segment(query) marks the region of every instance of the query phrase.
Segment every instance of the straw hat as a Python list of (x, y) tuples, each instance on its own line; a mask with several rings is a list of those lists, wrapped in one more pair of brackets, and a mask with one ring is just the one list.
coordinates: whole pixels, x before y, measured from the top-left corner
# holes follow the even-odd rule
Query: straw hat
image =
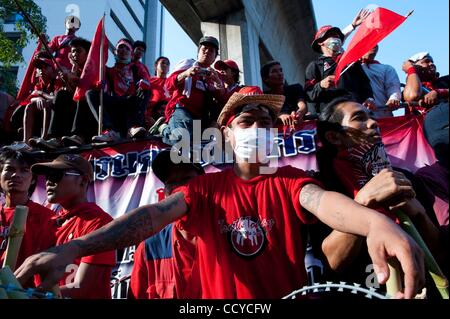
[(231, 96), (228, 101), (223, 108), (219, 116), (217, 121), (220, 126), (226, 125), (228, 121), (232, 116), (236, 114), (236, 109), (242, 106), (251, 104), (262, 105), (266, 106), (271, 112), (271, 114), (274, 120), (276, 119), (283, 105), (286, 97), (282, 95), (264, 94), (259, 87), (250, 86), (252, 87), (245, 87)]

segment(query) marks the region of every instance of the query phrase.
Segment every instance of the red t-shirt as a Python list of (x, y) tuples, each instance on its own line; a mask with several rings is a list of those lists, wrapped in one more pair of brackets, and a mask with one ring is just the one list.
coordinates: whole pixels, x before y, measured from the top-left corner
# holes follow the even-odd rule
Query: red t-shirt
[[(117, 96), (130, 96), (135, 94), (137, 89), (136, 84), (138, 82), (142, 79), (150, 83), (150, 76), (147, 69), (145, 65), (141, 63), (130, 63), (126, 65), (118, 64), (117, 63), (114, 67), (106, 69), (106, 74), (108, 81), (108, 91), (113, 93)], [(135, 71), (133, 75), (133, 68)]]
[(186, 79), (180, 82), (177, 80), (177, 76), (186, 70), (180, 69), (182, 70), (175, 71), (166, 79), (166, 86), (172, 98), (168, 102), (165, 113), (166, 119), (168, 122), (178, 103), (192, 113), (193, 116), (198, 119), (202, 118), (205, 114), (205, 106), (207, 90), (214, 90), (208, 87), (208, 83), (204, 81), (198, 76), (191, 77), (192, 81), (191, 90), (189, 98), (183, 94)]
[[(68, 211), (63, 209), (57, 218), (65, 219), (65, 222), (58, 229), (56, 233), (57, 241), (56, 239), (57, 246), (66, 243), (73, 239), (83, 236), (96, 230), (109, 223), (113, 218), (94, 203), (83, 203)], [(106, 266), (98, 275), (104, 286), (86, 287), (86, 293), (83, 294), (83, 298), (89, 299), (102, 298), (111, 298), (110, 280), (112, 268), (116, 262), (116, 258), (115, 251), (110, 251), (83, 257), (74, 261), (77, 266), (82, 262), (88, 264)], [(73, 268), (70, 273), (66, 273), (65, 277), (60, 281), (59, 286), (67, 285), (66, 278), (70, 275), (74, 280)]]
[(76, 36), (74, 35), (58, 35), (60, 36), (55, 36), (48, 45), (50, 49), (54, 52), (56, 52), (55, 58), (56, 60), (60, 65), (68, 70), (71, 70), (72, 66), (69, 59), (68, 54), (70, 53), (71, 49), (70, 45), (69, 44), (72, 39), (76, 38)]
[[(26, 228), (20, 248), (16, 264), (17, 269), (24, 261), (28, 257), (34, 254), (38, 253), (55, 245), (56, 240), (55, 235), (56, 229), (56, 225), (53, 219), (55, 213), (49, 209), (30, 200), (26, 205), (29, 209), (26, 224)], [(1, 225), (0, 234), (7, 227), (9, 228), (13, 218), (15, 207), (4, 207), (1, 219)], [(0, 263), (2, 266), (7, 246), (5, 242), (0, 249)], [(0, 244), (3, 242), (4, 238), (0, 235)]]
[(320, 184), (315, 180), (308, 177), (304, 171), (289, 166), (278, 168), (275, 174), (258, 176), (250, 180), (244, 180), (236, 176), (232, 169), (197, 177), (177, 190), (183, 191), (189, 210), (188, 214), (181, 219), (181, 226), (192, 234), (197, 236), (197, 257), (203, 298), (280, 298), (308, 283), (304, 262), (304, 252), (299, 226), (315, 221), (315, 217), (304, 211), (299, 202), (300, 190), (306, 184), (311, 183)]
[(140, 244), (137, 248), (134, 255), (134, 263), (131, 276), (128, 298), (133, 299), (197, 299), (201, 297), (200, 290), (200, 284), (197, 264), (195, 262), (196, 245), (183, 237), (179, 230), (179, 222), (175, 222)]

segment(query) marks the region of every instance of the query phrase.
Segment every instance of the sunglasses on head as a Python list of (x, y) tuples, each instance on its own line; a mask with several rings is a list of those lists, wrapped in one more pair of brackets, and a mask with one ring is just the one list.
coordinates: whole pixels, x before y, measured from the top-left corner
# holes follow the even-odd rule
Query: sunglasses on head
[(76, 172), (67, 171), (59, 170), (54, 170), (56, 171), (51, 171), (46, 174), (45, 175), (45, 179), (49, 181), (57, 183), (57, 182), (61, 181), (62, 178), (67, 175), (68, 176), (81, 176), (81, 174)]

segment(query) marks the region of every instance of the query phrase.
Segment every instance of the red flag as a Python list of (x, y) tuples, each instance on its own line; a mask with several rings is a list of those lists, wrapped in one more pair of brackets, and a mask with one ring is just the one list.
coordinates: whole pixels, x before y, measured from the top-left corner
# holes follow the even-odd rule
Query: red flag
[[(107, 60), (108, 56), (108, 40), (105, 34), (104, 29), (104, 16), (99, 22), (91, 45), (89, 53), (80, 78), (79, 84), (74, 94), (73, 100), (78, 101), (84, 98), (87, 91), (95, 87), (98, 82), (102, 80), (104, 76), (100, 76), (100, 64), (106, 65)], [(100, 55), (102, 44), (103, 46), (103, 59), (101, 59)], [(103, 38), (103, 44), (101, 43)], [(104, 67), (103, 70), (104, 73)]]
[(34, 84), (35, 76), (34, 70), (35, 72), (34, 61), (34, 57), (41, 51), (42, 45), (41, 41), (38, 41), (38, 43), (37, 47), (33, 53), (28, 64), (22, 83), (16, 97), (16, 100), (20, 102), (24, 100), (29, 96), (30, 92), (33, 88)]
[(335, 82), (337, 83), (343, 69), (348, 65), (358, 60), (359, 59), (406, 20), (407, 16), (403, 16), (384, 8), (378, 7), (368, 16), (360, 26), (339, 61), (335, 73)]

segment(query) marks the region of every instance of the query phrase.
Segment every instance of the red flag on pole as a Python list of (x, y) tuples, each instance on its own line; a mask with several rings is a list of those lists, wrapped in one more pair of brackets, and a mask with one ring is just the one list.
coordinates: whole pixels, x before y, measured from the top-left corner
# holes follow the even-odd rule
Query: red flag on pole
[(337, 83), (343, 69), (348, 65), (358, 60), (371, 49), (401, 24), (403, 23), (410, 14), (406, 16), (402, 16), (385, 8), (377, 7), (364, 21), (360, 26), (339, 61), (335, 73), (335, 82)]
[(34, 85), (35, 75), (34, 70), (35, 72), (34, 61), (34, 57), (41, 51), (42, 45), (41, 41), (38, 41), (38, 43), (37, 47), (33, 53), (28, 64), (24, 77), (19, 90), (16, 97), (16, 100), (20, 102), (24, 100), (30, 95), (30, 91), (33, 89)]
[[(104, 65), (107, 63), (108, 53), (108, 40), (104, 32), (104, 16), (99, 22), (89, 51), (88, 56), (81, 75), (78, 87), (76, 89), (73, 99), (74, 101), (78, 101), (84, 98), (87, 91), (95, 87), (98, 82), (102, 80), (103, 76), (100, 75), (100, 65), (102, 60)], [(100, 58), (101, 52), (102, 42), (102, 38), (103, 40), (103, 59)], [(103, 70), (104, 73), (104, 67)]]

